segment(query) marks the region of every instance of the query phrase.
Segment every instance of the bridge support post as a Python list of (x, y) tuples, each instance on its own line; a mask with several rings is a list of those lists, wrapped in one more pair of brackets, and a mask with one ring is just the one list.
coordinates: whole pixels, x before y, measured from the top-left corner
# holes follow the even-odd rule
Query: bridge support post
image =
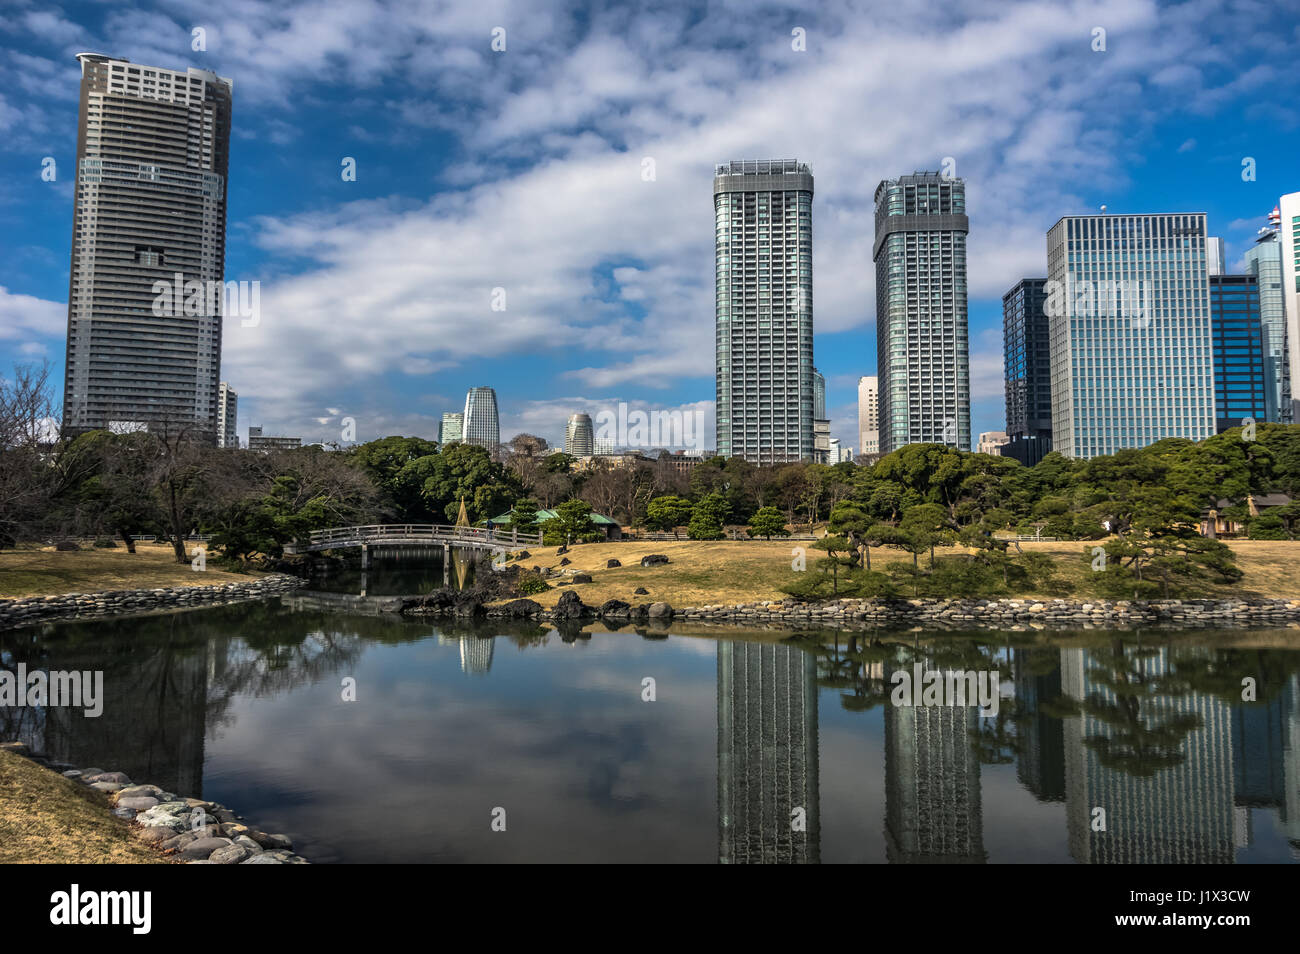
[(443, 553), (444, 585), (450, 585), (451, 555), (451, 549), (450, 544), (444, 542), (442, 546)]
[(370, 564), (370, 553), (368, 544), (361, 544), (361, 568), (364, 570), (369, 568)]

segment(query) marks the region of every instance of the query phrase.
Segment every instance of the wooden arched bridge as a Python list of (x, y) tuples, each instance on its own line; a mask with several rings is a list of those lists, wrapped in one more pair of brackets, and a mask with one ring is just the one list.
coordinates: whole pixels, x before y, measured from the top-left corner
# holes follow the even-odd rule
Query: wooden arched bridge
[(301, 553), (360, 547), (362, 554), (362, 566), (368, 566), (371, 547), (403, 547), (442, 546), (445, 557), (453, 547), (494, 551), (508, 551), (527, 546), (541, 546), (542, 534), (455, 525), (405, 524), (382, 524), (324, 529), (312, 532), (309, 539), (301, 539), (285, 547), (285, 553)]

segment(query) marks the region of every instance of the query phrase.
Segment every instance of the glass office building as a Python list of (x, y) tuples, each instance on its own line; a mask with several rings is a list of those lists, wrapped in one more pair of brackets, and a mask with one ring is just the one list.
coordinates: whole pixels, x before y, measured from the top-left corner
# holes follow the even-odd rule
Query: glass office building
[(495, 453), (500, 443), (498, 409), (495, 391), (490, 387), (475, 387), (468, 390), (463, 417), (463, 442), (484, 447)]
[(808, 166), (795, 160), (745, 161), (718, 164), (714, 180), (716, 309), (715, 314), (716, 428), (719, 456), (739, 456), (754, 464), (780, 463), (814, 458), (814, 400), (811, 209), (814, 181)]
[(1168, 214), (1069, 216), (1058, 221), (1047, 234), (1048, 267), (1047, 306), (1051, 339), (1052, 440), (1054, 449), (1068, 457), (1085, 458), (1143, 446), (1170, 436), (1200, 441), (1216, 432), (1205, 214)]
[(439, 443), (444, 445), (462, 440), (464, 432), (464, 412), (444, 412), (440, 426)]
[(1270, 216), (1270, 227), (1261, 229), (1255, 243), (1245, 254), (1246, 273), (1256, 278), (1260, 303), (1260, 316), (1264, 342), (1266, 378), (1270, 381), (1266, 397), (1268, 411), (1265, 420), (1291, 423), (1291, 378), (1288, 354), (1287, 312), (1283, 288), (1282, 248), (1278, 227), (1281, 212), (1276, 208)]
[(1001, 455), (1012, 457), (1029, 467), (1037, 463), (1051, 448), (1051, 389), (1050, 332), (1046, 309), (1046, 279), (1024, 279), (1003, 296), (1006, 436), (1009, 442), (1001, 447)]
[(966, 253), (967, 220), (963, 179), (927, 172), (882, 181), (875, 191), (875, 235), (873, 258), (876, 268), (876, 306), (880, 449), (885, 455), (911, 442), (943, 443), (967, 451), (971, 449)]
[(1249, 275), (1218, 275), (1209, 278), (1214, 361), (1216, 428), (1218, 432), (1240, 426), (1246, 417), (1256, 422), (1267, 420), (1270, 382), (1267, 376), (1265, 338), (1260, 316), (1260, 296), (1256, 277)]
[(585, 413), (575, 413), (569, 417), (566, 426), (566, 432), (564, 450), (566, 454), (581, 457), (594, 455), (594, 431), (591, 417)]

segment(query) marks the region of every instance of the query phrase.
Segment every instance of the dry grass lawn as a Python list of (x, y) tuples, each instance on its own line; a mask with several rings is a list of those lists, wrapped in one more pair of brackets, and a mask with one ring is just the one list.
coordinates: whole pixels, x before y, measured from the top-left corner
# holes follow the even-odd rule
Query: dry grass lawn
[(237, 574), (217, 569), (209, 564), (204, 572), (195, 572), (189, 564), (177, 564), (171, 546), (156, 544), (137, 544), (137, 554), (129, 554), (122, 545), (115, 549), (87, 549), (75, 551), (57, 551), (52, 548), (22, 548), (0, 551), (0, 597), (9, 598), (95, 592), (128, 589), (207, 585), (251, 580), (255, 575)]
[[(782, 598), (781, 585), (796, 578), (791, 566), (794, 547), (805, 547), (809, 570), (823, 553), (811, 549), (809, 541), (679, 541), (622, 542), (575, 545), (566, 555), (572, 562), (563, 568), (554, 547), (533, 549), (520, 564), (591, 573), (594, 582), (561, 587), (530, 597), (546, 607), (552, 607), (566, 589), (574, 589), (588, 605), (598, 605), (607, 599), (619, 599), (634, 604), (662, 600), (678, 607), (741, 603)], [(1208, 586), (1205, 596), (1239, 596), (1300, 597), (1300, 541), (1230, 541), (1246, 577), (1236, 586)], [(1043, 552), (1055, 558), (1059, 575), (1075, 584), (1074, 596), (1095, 596), (1090, 587), (1091, 572), (1083, 553), (1096, 542), (1064, 542), (1060, 543), (1021, 543), (1024, 552)], [(891, 548), (872, 548), (873, 569), (894, 561), (911, 561), (911, 556)], [(671, 560), (667, 565), (641, 568), (640, 557), (661, 552)], [(961, 548), (937, 549), (937, 556), (966, 552)], [(605, 569), (610, 558), (621, 560), (623, 567)], [(635, 595), (637, 586), (649, 590), (649, 595)]]
[(139, 842), (133, 837), (126, 822), (112, 815), (105, 796), (18, 755), (0, 749), (0, 864), (45, 863), (91, 863), (134, 864), (167, 863), (163, 856)]

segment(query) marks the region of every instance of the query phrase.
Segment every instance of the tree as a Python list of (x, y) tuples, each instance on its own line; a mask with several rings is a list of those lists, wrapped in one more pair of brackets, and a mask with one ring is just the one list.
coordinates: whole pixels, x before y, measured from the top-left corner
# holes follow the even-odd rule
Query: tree
[(688, 525), (688, 538), (694, 540), (711, 540), (722, 539), (724, 535), (723, 530), (730, 508), (727, 500), (720, 492), (712, 492), (700, 499), (694, 506), (691, 519)]
[(661, 532), (673, 532), (676, 539), (677, 528), (687, 523), (691, 517), (692, 507), (690, 501), (680, 496), (668, 495), (652, 499), (646, 507), (645, 525), (649, 529)]
[(515, 503), (510, 513), (509, 529), (522, 533), (532, 534), (537, 532), (538, 522), (538, 504), (533, 498), (519, 498)]
[(553, 533), (562, 537), (566, 545), (572, 545), (574, 541), (589, 537), (597, 530), (591, 518), (591, 505), (579, 499), (574, 499), (564, 502), (555, 508), (556, 517), (542, 522), (541, 527), (544, 533)]
[(780, 511), (774, 506), (767, 506), (759, 509), (750, 520), (748, 531), (751, 536), (762, 536), (769, 540), (773, 535), (782, 536), (789, 536), (789, 531), (786, 527), (784, 518)]
[(45, 521), (52, 501), (57, 497), (59, 473), (51, 467), (49, 451), (59, 428), (54, 416), (54, 401), (49, 379), (49, 364), (38, 367), (34, 365), (15, 365), (12, 378), (0, 378), (0, 548), (11, 547), (21, 538), (33, 536)]

